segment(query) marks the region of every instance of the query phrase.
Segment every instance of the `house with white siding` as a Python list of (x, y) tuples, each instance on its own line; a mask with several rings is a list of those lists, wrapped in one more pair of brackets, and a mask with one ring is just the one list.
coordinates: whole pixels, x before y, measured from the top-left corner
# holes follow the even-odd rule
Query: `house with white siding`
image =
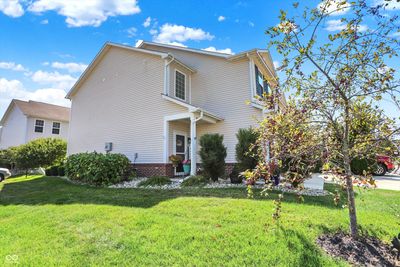
[(48, 137), (59, 138), (67, 140), (69, 124), (70, 108), (34, 101), (25, 101), (13, 99), (4, 114), (0, 122), (0, 149), (6, 149), (10, 147), (21, 145), (38, 138), (44, 138)]
[(256, 120), (267, 112), (259, 102), (257, 97), (277, 86), (276, 73), (268, 50), (254, 49), (234, 55), (206, 51), (150, 42), (142, 42), (139, 46), (133, 47), (107, 42), (67, 95), (71, 102), (71, 116), (68, 140), (68, 154), (90, 151), (118, 153), (124, 153), (138, 169), (139, 175), (165, 175), (172, 176), (176, 174), (169, 159), (172, 154), (191, 160), (191, 175), (195, 174), (199, 161), (197, 144), (200, 137), (207, 133), (218, 133), (224, 135), (224, 143), (227, 148), (227, 165), (232, 166), (236, 161), (235, 157), (236, 133), (241, 128), (246, 128), (256, 124)]

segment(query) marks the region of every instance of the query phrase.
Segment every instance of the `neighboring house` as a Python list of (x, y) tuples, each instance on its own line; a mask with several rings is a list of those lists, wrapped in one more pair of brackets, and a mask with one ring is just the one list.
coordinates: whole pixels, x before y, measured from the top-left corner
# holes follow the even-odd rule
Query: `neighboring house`
[(224, 143), (227, 148), (227, 166), (231, 168), (236, 161), (235, 156), (236, 134), (239, 128), (246, 128), (256, 124), (256, 119), (262, 117), (265, 111), (257, 100), (257, 95), (261, 95), (277, 85), (277, 80), (272, 60), (267, 50), (254, 49), (234, 55), (224, 54), (149, 42), (143, 42), (136, 48), (107, 42), (67, 95), (72, 102), (70, 128), (68, 142), (68, 154), (89, 151), (123, 153), (134, 163), (140, 175), (174, 175), (172, 166), (168, 158), (173, 153), (192, 160), (191, 174), (195, 175), (199, 158), (197, 154), (199, 149), (198, 141), (201, 136), (207, 133), (218, 133), (224, 135)]
[(0, 134), (0, 149), (5, 149), (9, 147), (21, 145), (38, 138), (50, 137), (61, 138), (67, 140), (69, 124), (70, 108), (34, 101), (25, 101), (13, 99), (7, 109), (3, 117), (0, 122), (1, 127)]

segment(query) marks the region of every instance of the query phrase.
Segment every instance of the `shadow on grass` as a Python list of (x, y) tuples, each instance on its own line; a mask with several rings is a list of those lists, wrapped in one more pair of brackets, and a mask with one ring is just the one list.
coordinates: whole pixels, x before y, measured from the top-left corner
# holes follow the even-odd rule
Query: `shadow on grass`
[[(240, 199), (247, 199), (247, 193), (245, 188), (206, 189), (204, 188), (189, 188), (170, 190), (142, 189), (133, 188), (121, 189), (98, 187), (93, 187), (85, 185), (76, 185), (57, 177), (44, 177), (38, 177), (25, 179), (20, 177), (11, 179), (6, 182), (0, 192), (0, 205), (21, 205), (70, 204), (96, 204), (148, 208), (167, 200), (182, 197), (210, 197)], [(336, 209), (331, 196), (319, 197), (314, 197), (304, 196), (304, 202), (300, 205), (316, 205)], [(276, 199), (279, 192), (271, 192), (268, 197), (260, 197), (260, 189), (256, 189), (254, 195), (256, 201), (271, 201)], [(297, 202), (298, 200), (295, 194), (285, 194), (285, 202)]]
[(283, 238), (289, 251), (296, 251), (300, 253), (296, 260), (296, 266), (324, 266), (326, 262), (325, 262), (323, 254), (321, 250), (318, 245), (303, 234), (295, 230), (291, 229), (287, 229), (280, 226), (278, 232), (281, 238)]

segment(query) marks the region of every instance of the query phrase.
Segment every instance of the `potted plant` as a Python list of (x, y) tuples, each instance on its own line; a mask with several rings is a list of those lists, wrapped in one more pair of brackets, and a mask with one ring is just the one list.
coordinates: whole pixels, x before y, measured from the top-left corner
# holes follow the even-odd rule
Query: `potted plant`
[(169, 159), (172, 163), (173, 167), (176, 168), (182, 160), (180, 156), (175, 155), (171, 155), (170, 154)]
[(191, 161), (188, 159), (187, 159), (182, 162), (183, 166), (184, 173), (185, 175), (190, 174), (191, 166)]

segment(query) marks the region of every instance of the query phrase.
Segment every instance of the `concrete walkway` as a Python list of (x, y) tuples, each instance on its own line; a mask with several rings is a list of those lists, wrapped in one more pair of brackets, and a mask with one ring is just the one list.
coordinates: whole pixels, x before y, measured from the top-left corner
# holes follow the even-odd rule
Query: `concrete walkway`
[(383, 176), (374, 176), (375, 181), (376, 179), (377, 188), (380, 189), (396, 190), (400, 191), (400, 175), (398, 174), (392, 174), (390, 173)]

